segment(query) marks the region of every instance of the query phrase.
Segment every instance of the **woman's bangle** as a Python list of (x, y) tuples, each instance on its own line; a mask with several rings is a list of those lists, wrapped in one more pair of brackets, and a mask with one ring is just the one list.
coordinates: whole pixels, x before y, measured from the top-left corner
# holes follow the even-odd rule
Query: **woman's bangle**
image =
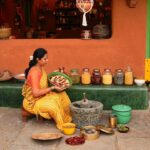
[(51, 89), (50, 90), (52, 91), (56, 88), (53, 86), (49, 88)]

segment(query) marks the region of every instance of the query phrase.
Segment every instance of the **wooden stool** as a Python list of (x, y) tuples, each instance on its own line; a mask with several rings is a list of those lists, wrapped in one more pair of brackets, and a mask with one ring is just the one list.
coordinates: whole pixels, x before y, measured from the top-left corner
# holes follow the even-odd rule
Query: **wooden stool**
[[(22, 120), (23, 122), (27, 122), (28, 119), (36, 115), (29, 113), (31, 112), (26, 111), (22, 106), (21, 114), (22, 112)], [(43, 117), (39, 116), (38, 118), (40, 118), (38, 120), (42, 122), (43, 121)]]

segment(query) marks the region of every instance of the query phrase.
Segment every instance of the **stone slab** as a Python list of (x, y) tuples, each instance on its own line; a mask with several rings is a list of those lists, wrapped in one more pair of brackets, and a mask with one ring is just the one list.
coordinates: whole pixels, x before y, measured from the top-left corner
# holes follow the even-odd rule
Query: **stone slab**
[[(34, 133), (49, 132), (56, 132), (60, 133), (60, 131), (55, 127), (55, 123), (53, 121), (45, 120), (42, 123), (37, 121), (36, 118), (30, 119), (26, 124), (22, 123), (20, 109), (4, 108), (0, 108), (0, 114), (2, 114), (0, 118), (0, 150), (93, 150), (146, 150), (150, 150), (150, 114), (149, 110), (143, 110), (133, 111), (132, 114), (132, 119), (130, 123), (127, 125), (131, 128), (129, 132), (124, 134), (119, 132), (115, 130), (115, 134), (111, 135), (109, 135), (102, 133), (100, 134), (100, 138), (96, 140), (92, 141), (86, 141), (85, 144), (78, 146), (71, 146), (66, 144), (65, 142), (66, 138), (70, 137), (72, 136), (68, 136), (64, 135), (62, 139), (54, 141), (40, 141), (32, 140), (30, 136)], [(108, 117), (111, 112), (112, 111), (104, 111), (104, 113), (102, 119), (102, 124), (107, 124), (108, 122)], [(77, 130), (75, 135), (79, 135), (79, 130)]]
[[(119, 104), (125, 104), (129, 105), (134, 109), (144, 109), (148, 108), (148, 88), (145, 86), (139, 87), (135, 85), (131, 86), (120, 86), (112, 85), (108, 86), (104, 85), (73, 85), (72, 87), (67, 90), (66, 91), (70, 97), (71, 101), (81, 100), (83, 97), (83, 93), (86, 92), (87, 94), (87, 98), (92, 100), (96, 100), (102, 102), (104, 105), (104, 109), (107, 110), (111, 110), (112, 105)], [(11, 81), (9, 82), (0, 82), (0, 106), (11, 107), (17, 108), (21, 107), (23, 98), (21, 94), (23, 83)]]
[(48, 140), (46, 141), (34, 140), (31, 138), (32, 134), (39, 133), (58, 133), (56, 132), (60, 133), (61, 132), (57, 129), (56, 128), (53, 122), (49, 121), (45, 121), (41, 123), (34, 118), (35, 119), (33, 119), (29, 121), (28, 122), (22, 130), (19, 135), (13, 143), (11, 150), (16, 150), (18, 148), (24, 147), (24, 146), (28, 149), (33, 149), (38, 150), (42, 149), (43, 150), (54, 150), (57, 145), (57, 143), (61, 140)]
[(118, 140), (118, 144), (117, 142), (118, 146), (118, 149), (121, 150), (150, 150), (150, 138), (139, 138), (133, 137), (135, 138), (119, 138)]
[(21, 129), (22, 131), (23, 125), (20, 114), (20, 110), (18, 109), (3, 108), (1, 109), (0, 110), (0, 115), (1, 113), (0, 118), (0, 147), (2, 147), (2, 149), (8, 148), (15, 140), (20, 133)]
[(145, 86), (139, 87), (135, 85), (131, 86), (120, 86), (112, 85), (108, 86), (104, 85), (75, 85), (68, 89), (67, 88), (67, 92), (72, 102), (73, 101), (79, 100), (83, 99), (83, 93), (87, 93), (87, 98), (91, 100), (96, 100), (102, 102), (105, 110), (111, 110), (112, 105), (120, 104), (124, 104), (128, 105), (132, 107), (132, 109), (144, 109), (148, 108), (148, 88)]

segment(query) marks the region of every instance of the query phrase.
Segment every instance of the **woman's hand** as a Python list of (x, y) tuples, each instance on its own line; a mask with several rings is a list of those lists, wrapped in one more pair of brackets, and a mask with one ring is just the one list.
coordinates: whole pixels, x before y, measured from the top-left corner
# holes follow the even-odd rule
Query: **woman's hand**
[(56, 90), (60, 92), (64, 90), (65, 89), (67, 88), (60, 87), (55, 85), (56, 86), (52, 86), (51, 89)]
[(59, 92), (64, 90), (66, 88), (61, 87), (54, 85), (56, 86), (54, 86), (57, 91), (59, 91)]

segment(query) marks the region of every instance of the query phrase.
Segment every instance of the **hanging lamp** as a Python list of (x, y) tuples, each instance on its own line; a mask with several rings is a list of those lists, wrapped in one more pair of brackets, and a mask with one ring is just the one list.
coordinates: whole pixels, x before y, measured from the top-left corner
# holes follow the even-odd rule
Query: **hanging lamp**
[(91, 11), (92, 8), (94, 4), (94, 0), (76, 0), (76, 6), (79, 10), (79, 11), (83, 13), (82, 25), (85, 26), (87, 26), (86, 14)]

